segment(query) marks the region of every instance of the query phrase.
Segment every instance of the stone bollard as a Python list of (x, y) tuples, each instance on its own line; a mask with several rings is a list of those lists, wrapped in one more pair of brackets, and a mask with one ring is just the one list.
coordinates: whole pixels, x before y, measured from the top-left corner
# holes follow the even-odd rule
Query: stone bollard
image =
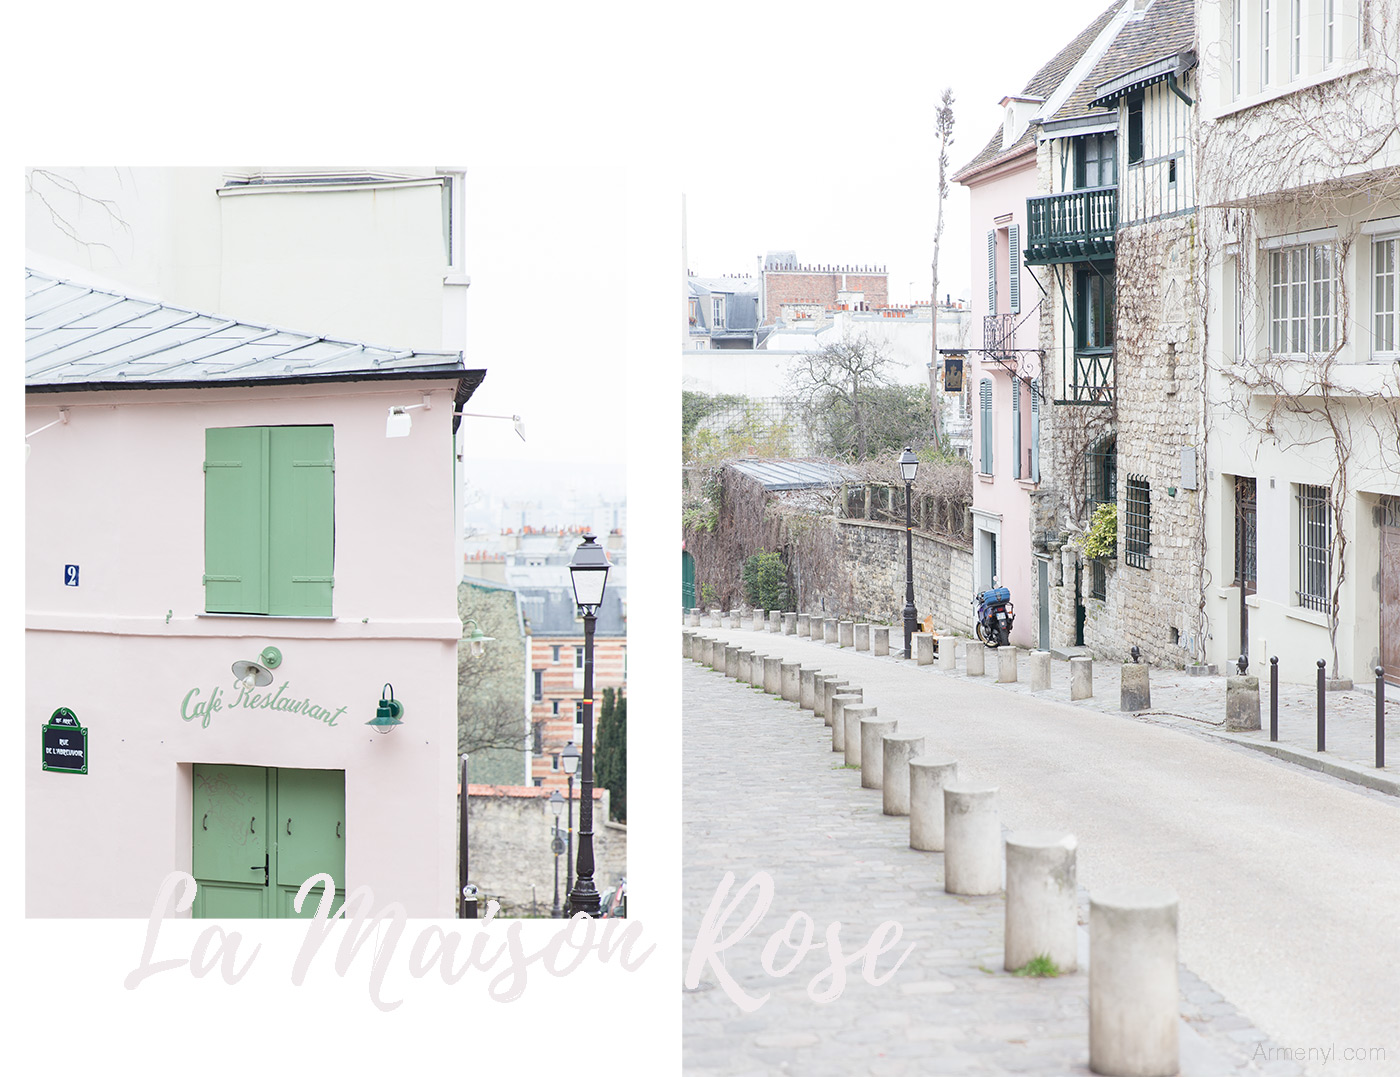
[(873, 626), (872, 631), (872, 655), (877, 656), (887, 656), (889, 652), (889, 626)]
[(764, 610), (756, 609), (752, 612), (751, 621), (751, 630), (756, 631), (762, 631), (764, 623)]
[[(1150, 709), (1149, 665), (1125, 661), (1121, 668), (1120, 691), (1120, 711), (1142, 711)], [(1254, 728), (1258, 728), (1257, 719)]]
[(768, 612), (767, 630), (774, 633), (779, 633), (781, 629), (782, 616), (782, 612), (778, 610), (773, 610)]
[(800, 663), (796, 661), (782, 662), (780, 668), (780, 690), (781, 698), (787, 701), (796, 702), (799, 697), (799, 679)]
[(736, 681), (745, 684), (753, 684), (752, 666), (754, 655), (753, 651), (741, 649), (738, 654)]
[(810, 624), (811, 618), (809, 614), (801, 613), (796, 614), (796, 635), (800, 637), (810, 637)]
[(1092, 680), (1092, 660), (1086, 656), (1079, 656), (1070, 658), (1070, 697), (1072, 701), (1092, 697), (1093, 693)]
[(762, 688), (767, 693), (777, 695), (781, 693), (781, 668), (782, 660), (780, 656), (766, 656), (763, 661), (764, 667)]
[(709, 641), (707, 637), (697, 635), (692, 642), (692, 659), (699, 664), (707, 664), (706, 657), (707, 659), (706, 651)]
[(788, 612), (782, 614), (782, 626), (781, 630), (783, 635), (795, 635), (796, 631), (796, 626), (797, 614), (792, 612)]
[(687, 658), (691, 657), (693, 651), (694, 633), (688, 629), (684, 629), (682, 636), (682, 651), (683, 657)]
[(1252, 675), (1227, 676), (1226, 687), (1226, 706), (1225, 727), (1227, 731), (1259, 730), (1261, 726), (1260, 698), (1258, 678)]
[(1051, 655), (1049, 651), (1035, 650), (1030, 652), (1030, 684), (1032, 692), (1046, 690), (1050, 688), (1051, 668)]
[(925, 851), (942, 851), (944, 847), (944, 804), (943, 787), (957, 776), (957, 762), (950, 756), (934, 754), (913, 758), (909, 764), (910, 848)]
[(816, 679), (822, 674), (818, 669), (802, 668), (799, 675), (799, 705), (800, 709), (815, 710), (815, 699)]
[(851, 703), (843, 706), (843, 762), (850, 767), (859, 767), (862, 763), (862, 721), (878, 718), (878, 708), (874, 705), (859, 703)]
[(985, 672), (985, 661), (986, 647), (979, 641), (974, 638), (968, 641), (966, 648), (966, 663), (965, 672), (967, 676), (983, 676)]
[(711, 668), (721, 673), (724, 669), (724, 641), (710, 637), (707, 641), (706, 664)]
[(838, 622), (835, 618), (828, 618), (823, 620), (823, 643), (837, 643)]
[(710, 623), (712, 627), (720, 627), (722, 623), (722, 611), (718, 608), (712, 608), (710, 611)]
[(854, 646), (854, 622), (850, 621), (838, 621), (838, 646), (842, 648), (849, 648)]
[(863, 704), (863, 691), (858, 689), (848, 691), (843, 687), (837, 695), (830, 697), (832, 740), (832, 751), (845, 752), (845, 710), (847, 706), (858, 706)]
[(936, 659), (936, 667), (941, 670), (952, 671), (956, 670), (956, 642), (953, 636), (939, 636)]
[(724, 649), (724, 669), (726, 676), (737, 679), (738, 675), (738, 665), (739, 653), (741, 649), (738, 645), (726, 645)]
[(859, 721), (861, 780), (862, 788), (881, 789), (883, 784), (884, 742), (886, 737), (893, 735), (897, 732), (897, 722), (893, 719), (883, 719), (876, 717), (866, 717)]
[(831, 695), (835, 694), (834, 689), (845, 685), (846, 681), (834, 674), (826, 674), (818, 677), (814, 682), (814, 713), (824, 719), (825, 724), (830, 725), (830, 717), (828, 700)]
[(912, 641), (914, 654), (917, 661), (917, 665), (922, 666), (934, 664), (936, 656), (936, 637), (928, 633), (919, 632), (913, 634)]
[(997, 648), (997, 672), (996, 683), (1017, 683), (1017, 662), (1019, 651), (1015, 646), (1006, 645)]
[(1008, 972), (1020, 969), (1037, 956), (1046, 955), (1064, 972), (1077, 971), (1077, 918), (1076, 839), (1070, 834), (1045, 830), (1026, 830), (1010, 834), (1005, 838), (1006, 885), (1004, 943), (1004, 967)]
[(996, 799), (997, 787), (960, 781), (944, 784), (945, 890), (950, 893), (970, 895), (987, 895), (1001, 891), (1003, 860), (1001, 831)]
[(869, 651), (870, 647), (870, 631), (871, 627), (869, 623), (854, 623), (854, 648), (858, 651)]
[(687, 626), (695, 628), (700, 626), (700, 618), (701, 612), (699, 608), (693, 608), (687, 611), (686, 622)]
[(922, 755), (925, 747), (925, 737), (915, 734), (892, 734), (886, 736), (883, 743), (882, 779), (883, 814), (905, 817), (910, 814), (910, 761)]
[(1096, 1073), (1138, 1077), (1164, 1077), (1179, 1071), (1178, 899), (1176, 893), (1165, 887), (1120, 884), (1090, 894), (1089, 1043), (1091, 1069)]

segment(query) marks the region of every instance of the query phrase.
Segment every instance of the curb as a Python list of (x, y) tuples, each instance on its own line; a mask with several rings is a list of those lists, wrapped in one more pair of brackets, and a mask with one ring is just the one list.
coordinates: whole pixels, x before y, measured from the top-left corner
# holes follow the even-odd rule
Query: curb
[(1323, 758), (1315, 754), (1285, 746), (1276, 742), (1263, 742), (1222, 732), (1199, 730), (1201, 734), (1245, 747), (1351, 783), (1360, 785), (1388, 795), (1400, 797), (1400, 782), (1365, 769), (1354, 764)]

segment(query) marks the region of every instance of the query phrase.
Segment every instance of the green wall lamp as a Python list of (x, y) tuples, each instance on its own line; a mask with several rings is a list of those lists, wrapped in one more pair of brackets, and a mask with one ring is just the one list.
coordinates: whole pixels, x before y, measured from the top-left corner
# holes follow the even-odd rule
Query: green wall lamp
[(381, 697), (378, 703), (376, 717), (364, 724), (374, 727), (377, 732), (386, 734), (402, 724), (401, 718), (404, 711), (403, 703), (394, 699), (392, 684), (386, 683), (381, 693)]
[(263, 649), (257, 661), (238, 660), (233, 663), (231, 669), (236, 680), (248, 688), (270, 685), (273, 679), (271, 670), (276, 668), (282, 663), (282, 655), (278, 648), (270, 646)]
[(483, 656), (485, 643), (494, 641), (495, 638), (484, 634), (474, 619), (469, 619), (464, 623), (464, 627), (468, 625), (472, 626), (472, 631), (465, 639), (470, 645), (472, 657), (477, 658)]

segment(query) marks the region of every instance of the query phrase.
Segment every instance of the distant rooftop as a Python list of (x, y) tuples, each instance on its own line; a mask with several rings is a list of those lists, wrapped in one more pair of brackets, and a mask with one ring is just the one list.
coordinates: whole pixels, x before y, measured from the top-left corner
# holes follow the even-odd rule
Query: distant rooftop
[(731, 463), (731, 467), (748, 477), (762, 484), (765, 490), (777, 491), (836, 486), (856, 475), (850, 469), (822, 461), (810, 460), (745, 460)]
[(432, 352), (381, 347), (245, 322), (70, 282), (27, 269), (25, 274), (26, 388), (53, 391), (92, 389), (162, 388), (277, 382), (303, 383), (324, 381), (389, 380), (427, 376), (458, 377), (457, 405), (466, 400), (485, 377), (485, 370), (466, 370), (461, 352)]

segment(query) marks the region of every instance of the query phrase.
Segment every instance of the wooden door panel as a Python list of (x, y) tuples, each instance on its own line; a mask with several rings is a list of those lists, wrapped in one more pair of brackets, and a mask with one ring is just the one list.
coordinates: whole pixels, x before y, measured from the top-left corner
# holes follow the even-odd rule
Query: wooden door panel
[(267, 836), (272, 824), (267, 810), (267, 774), (265, 768), (227, 765), (194, 764), (193, 874), (196, 879), (241, 884), (264, 884), (263, 866), (268, 855)]
[(281, 769), (277, 777), (277, 899), (279, 916), (314, 916), (321, 889), (315, 891), (316, 901), (308, 902), (300, 915), (292, 907), (296, 893), (307, 879), (318, 873), (328, 873), (336, 881), (337, 899), (333, 911), (345, 898), (345, 788), (343, 771)]

